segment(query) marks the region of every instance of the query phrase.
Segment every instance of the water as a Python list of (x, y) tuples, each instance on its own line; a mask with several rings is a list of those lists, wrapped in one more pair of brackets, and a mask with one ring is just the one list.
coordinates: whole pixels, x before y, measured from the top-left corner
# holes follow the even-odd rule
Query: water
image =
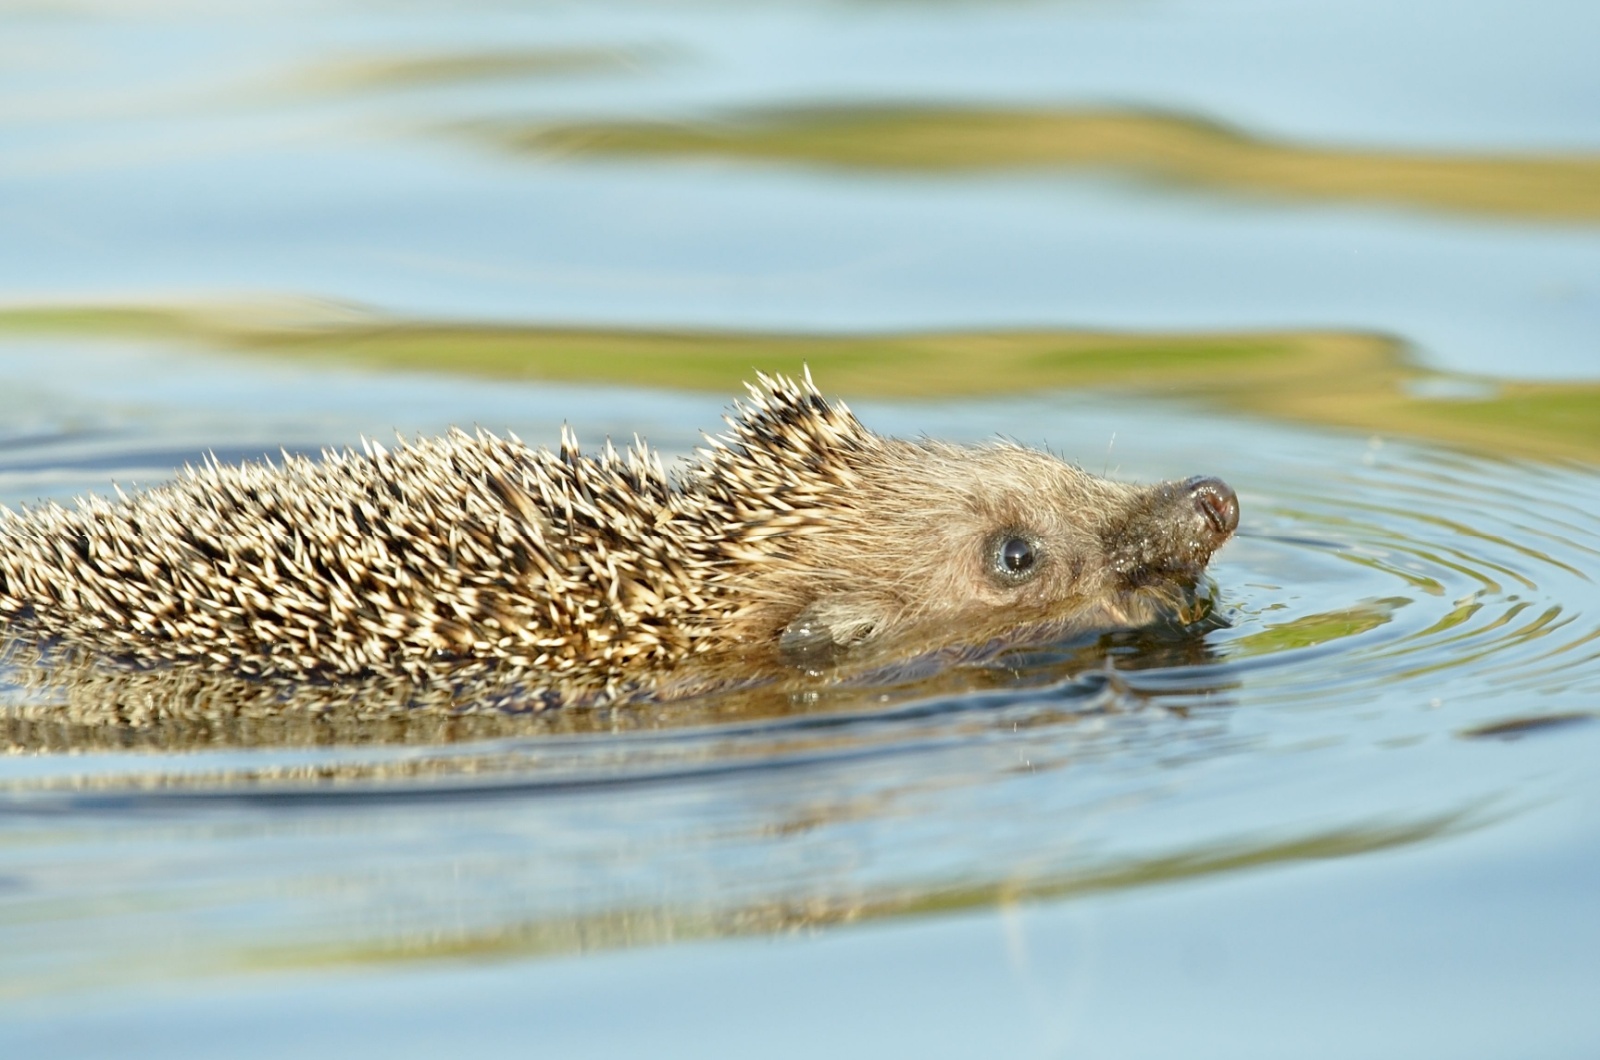
[[(726, 698), (545, 717), (73, 727), (16, 685), (2, 691), (12, 755), (0, 757), (0, 1046), (15, 1056), (373, 1054), (591, 1055), (1586, 1056), (1596, 1052), (1600, 865), (1600, 558), (1599, 243), (1594, 222), (1157, 181), (1119, 171), (896, 173), (726, 157), (538, 157), (500, 150), (472, 131), (489, 121), (686, 118), (760, 105), (884, 99), (1151, 107), (1233, 121), (1265, 139), (1444, 153), (1594, 152), (1600, 140), (1588, 5), (806, 4), (760, 5), (88, 5), (0, 10), (0, 302), (75, 314), (72, 328), (0, 330), (0, 502), (14, 504), (160, 479), (210, 450), (232, 460), (474, 422), (550, 442), (565, 419), (588, 444), (638, 431), (672, 455), (715, 427), (731, 392), (475, 378), (430, 368), (380, 372), (311, 355), (280, 358), (249, 321), (432, 320), (465, 327), (490, 322), (829, 330), (1126, 327), (1194, 332), (1307, 328), (1394, 335), (1410, 368), (1333, 370), (1275, 396), (1253, 372), (1204, 380), (891, 399), (845, 390), (864, 422), (885, 433), (976, 441), (1002, 433), (1131, 480), (1218, 473), (1240, 490), (1244, 523), (1211, 567), (1223, 626), (1193, 638), (1134, 637), (1034, 650), (922, 680), (790, 700)], [(1572, 422), (1535, 414), (1513, 453), (1439, 426), (1484, 398), (1512, 430), (1522, 380), (1544, 380)], [(523, 73), (441, 81), (417, 56), (519, 55)], [(103, 313), (125, 304), (206, 308), (229, 325), (130, 326)], [(530, 72), (529, 52), (556, 49), (573, 68)], [(1394, 422), (1380, 431), (1361, 410), (1392, 400)]]

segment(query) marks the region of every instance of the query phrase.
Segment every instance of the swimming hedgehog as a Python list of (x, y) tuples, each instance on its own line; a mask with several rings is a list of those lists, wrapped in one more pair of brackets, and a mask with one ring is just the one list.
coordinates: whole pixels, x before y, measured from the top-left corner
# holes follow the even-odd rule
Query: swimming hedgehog
[(481, 431), (418, 441), (233, 466), (208, 461), (149, 491), (0, 513), (0, 612), (12, 627), (138, 663), (178, 663), (246, 677), (317, 681), (380, 675), (423, 683), (461, 675), (506, 674), (529, 677), (552, 702), (604, 702), (704, 687), (694, 673), (824, 671), (854, 660), (954, 643), (980, 645), (1028, 628), (1054, 634), (1147, 625), (1180, 604), (1239, 521), (1236, 494), (1214, 477), (1142, 487), (1103, 480), (1044, 453), (1003, 442), (974, 447), (880, 437), (816, 390), (809, 378), (762, 377), (717, 436), (672, 474), (644, 443), (585, 456), (566, 427), (556, 452)]

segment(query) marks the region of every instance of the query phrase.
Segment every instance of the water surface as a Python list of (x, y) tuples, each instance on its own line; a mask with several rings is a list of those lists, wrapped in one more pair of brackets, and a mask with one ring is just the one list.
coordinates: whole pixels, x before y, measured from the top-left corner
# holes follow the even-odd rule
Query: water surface
[[(1590, 207), (1600, 142), (1591, 4), (804, 3), (765, 4), (4, 5), (0, 21), (0, 502), (16, 505), (162, 480), (208, 453), (235, 460), (474, 424), (552, 443), (565, 420), (588, 447), (639, 432), (670, 456), (690, 452), (752, 371), (811, 369), (881, 433), (977, 441), (1003, 434), (1128, 480), (1219, 474), (1240, 490), (1243, 526), (1212, 566), (1216, 622), (1204, 628), (1048, 644), (894, 683), (573, 712), (299, 717), (252, 711), (76, 716), (11, 662), (0, 679), (0, 1048), (8, 1055), (478, 1055), (1589, 1056), (1599, 1047), (1600, 923), (1600, 589), (1600, 241)], [(888, 112), (870, 147), (899, 161), (859, 160), (859, 118)], [(1044, 153), (1018, 113), (1078, 145)], [(940, 114), (1006, 116), (956, 136)], [(1527, 190), (1556, 168), (1567, 198)], [(791, 115), (826, 118), (797, 145)]]

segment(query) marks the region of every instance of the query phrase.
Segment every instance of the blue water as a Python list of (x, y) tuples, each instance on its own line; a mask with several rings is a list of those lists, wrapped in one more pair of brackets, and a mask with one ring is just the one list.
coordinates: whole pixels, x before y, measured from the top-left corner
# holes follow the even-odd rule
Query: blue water
[[(0, 294), (8, 301), (312, 296), (417, 316), (825, 329), (1045, 325), (1183, 328), (1354, 326), (1405, 335), (1436, 366), (1494, 376), (1592, 378), (1600, 367), (1600, 254), (1592, 229), (1356, 206), (1268, 203), (1082, 176), (984, 180), (878, 179), (709, 165), (568, 165), (557, 159), (506, 159), (461, 129), (492, 118), (710, 116), (758, 104), (899, 100), (1145, 106), (1235, 123), (1254, 133), (1325, 145), (1498, 152), (1591, 150), (1600, 139), (1600, 87), (1587, 59), (1600, 17), (1584, 3), (1304, 4), (1252, 3), (306, 5), (251, 3), (189, 9), (134, 5), (6, 15), (7, 52), (22, 57), (0, 84), (0, 214), (9, 250), (0, 260)], [(319, 88), (327, 67), (384, 57), (518, 49), (611, 49), (621, 69), (384, 91)]]

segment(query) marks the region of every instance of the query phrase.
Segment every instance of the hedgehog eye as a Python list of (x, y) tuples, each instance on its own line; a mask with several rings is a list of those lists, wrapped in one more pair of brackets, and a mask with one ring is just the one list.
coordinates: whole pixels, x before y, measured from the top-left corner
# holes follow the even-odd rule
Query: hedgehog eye
[(1000, 555), (1002, 565), (1011, 574), (1020, 574), (1032, 567), (1035, 561), (1033, 546), (1023, 538), (1011, 537), (1002, 545)]
[(1036, 573), (1039, 559), (1037, 547), (1031, 538), (1013, 532), (1007, 532), (997, 537), (991, 551), (994, 572), (1002, 582), (1012, 585), (1020, 584), (1028, 580)]

